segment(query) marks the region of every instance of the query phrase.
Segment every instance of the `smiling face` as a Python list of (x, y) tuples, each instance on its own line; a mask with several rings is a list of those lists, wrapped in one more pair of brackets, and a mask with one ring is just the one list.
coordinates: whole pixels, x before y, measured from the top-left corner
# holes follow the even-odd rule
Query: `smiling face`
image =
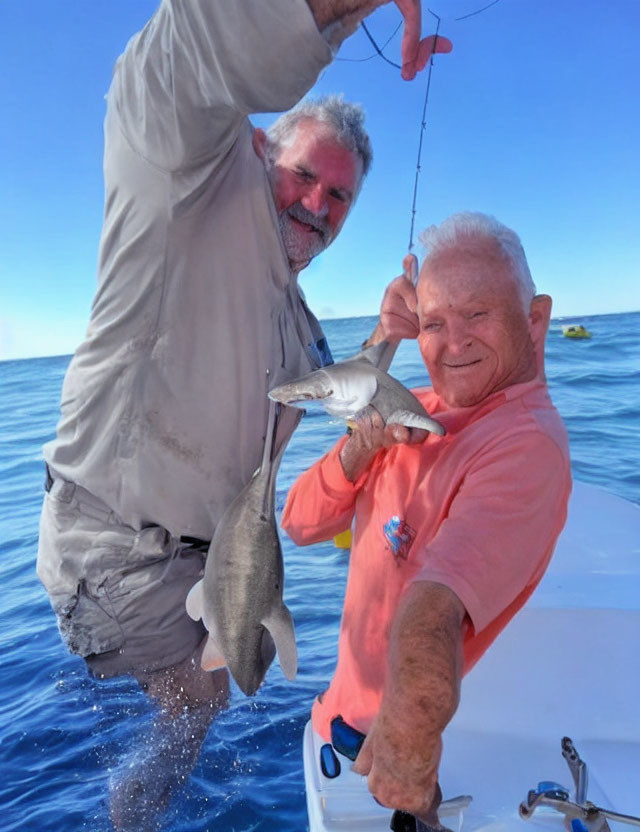
[(329, 126), (313, 119), (303, 119), (297, 124), (292, 140), (281, 148), (274, 161), (270, 163), (266, 136), (260, 129), (254, 132), (254, 147), (259, 156), (264, 159), (279, 218), (283, 240), (291, 266), (296, 272), (306, 266), (310, 260), (326, 248), (339, 232), (358, 191), (362, 177), (362, 162), (359, 156), (340, 143)]
[(471, 243), (468, 247), (447, 251), (427, 259), (423, 265), (417, 289), (420, 331), (418, 343), (435, 391), (451, 407), (467, 407), (475, 405), (491, 394), (514, 384), (532, 380), (537, 374), (535, 341), (544, 336), (547, 328), (532, 303), (531, 314), (526, 314), (509, 264), (494, 243), (484, 240)]

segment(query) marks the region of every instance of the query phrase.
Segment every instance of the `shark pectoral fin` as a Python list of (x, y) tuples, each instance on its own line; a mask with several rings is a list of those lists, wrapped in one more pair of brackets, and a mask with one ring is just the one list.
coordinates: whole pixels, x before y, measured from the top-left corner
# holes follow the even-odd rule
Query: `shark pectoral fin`
[(440, 436), (445, 435), (445, 428), (438, 422), (430, 417), (414, 413), (408, 410), (397, 410), (392, 413), (385, 422), (388, 424), (400, 424), (406, 427), (413, 428), (417, 428), (429, 431)]
[(185, 604), (188, 615), (195, 621), (200, 620), (203, 616), (203, 581), (199, 580), (188, 593)]
[(202, 669), (206, 671), (211, 671), (226, 666), (226, 661), (221, 651), (213, 638), (209, 635), (202, 653), (201, 662)]
[(287, 607), (283, 603), (272, 611), (261, 623), (270, 633), (274, 640), (280, 665), (286, 678), (293, 681), (297, 672), (297, 651), (293, 620)]

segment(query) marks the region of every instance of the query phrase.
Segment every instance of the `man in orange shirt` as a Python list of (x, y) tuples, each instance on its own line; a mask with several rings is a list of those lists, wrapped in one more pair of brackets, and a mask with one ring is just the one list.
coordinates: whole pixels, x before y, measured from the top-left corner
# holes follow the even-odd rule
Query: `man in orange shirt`
[(571, 484), (567, 434), (548, 396), (543, 367), (544, 342), (550, 318), (551, 298), (537, 294), (518, 235), (484, 214), (458, 214), (422, 235), (428, 249), (416, 290), (403, 276), (392, 283), (383, 302), (380, 337), (416, 337), (433, 387), (415, 391), (429, 413), (447, 428), (444, 437), (383, 423), (376, 413), (359, 421), (356, 429), (298, 480), (289, 494), (282, 521), (287, 532), (299, 545), (325, 540), (356, 521), (340, 636), (338, 662), (330, 687), (315, 702), (312, 717), (314, 730), (329, 741), (332, 721), (339, 714), (352, 727), (367, 735), (353, 768), (368, 778), (369, 789), (380, 803), (428, 819), (434, 819), (442, 732), (458, 708), (461, 678), (530, 596), (543, 574), (565, 520)]

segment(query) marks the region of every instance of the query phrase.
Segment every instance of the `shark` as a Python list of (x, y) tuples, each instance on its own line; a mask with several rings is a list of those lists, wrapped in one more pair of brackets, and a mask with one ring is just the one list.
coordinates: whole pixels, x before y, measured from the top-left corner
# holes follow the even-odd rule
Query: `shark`
[[(186, 600), (186, 609), (192, 620), (202, 620), (209, 634), (202, 654), (201, 665), (205, 671), (225, 666), (243, 693), (251, 696), (259, 688), (276, 654), (285, 677), (291, 681), (297, 674), (297, 652), (293, 619), (283, 600), (284, 571), (282, 553), (275, 517), (275, 483), (277, 471), (288, 441), (304, 412), (294, 408), (286, 408), (271, 400), (263, 456), (260, 466), (249, 482), (228, 507), (218, 523), (208, 552), (203, 577), (190, 591)], [(286, 437), (278, 445), (278, 436)]]
[(330, 415), (347, 420), (356, 420), (365, 414), (369, 407), (379, 412), (386, 424), (400, 424), (410, 428), (420, 428), (441, 436), (445, 434), (445, 428), (428, 414), (418, 399), (405, 386), (386, 371), (398, 344), (383, 341), (345, 360), (318, 369), (298, 378), (275, 387), (268, 394), (273, 401), (288, 405), (295, 405), (317, 399)]

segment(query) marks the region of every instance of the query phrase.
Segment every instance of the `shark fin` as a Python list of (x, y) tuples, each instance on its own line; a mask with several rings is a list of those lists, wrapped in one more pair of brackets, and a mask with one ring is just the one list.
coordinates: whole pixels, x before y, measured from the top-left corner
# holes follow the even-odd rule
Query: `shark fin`
[(279, 663), (286, 678), (293, 681), (297, 672), (297, 652), (293, 620), (287, 607), (283, 603), (271, 611), (269, 615), (263, 619), (261, 623), (269, 632), (273, 638), (277, 651)]
[(444, 427), (438, 422), (430, 417), (414, 413), (408, 410), (396, 410), (386, 419), (386, 424), (400, 424), (406, 427), (413, 428), (418, 428), (429, 431), (443, 437), (446, 431)]
[(203, 616), (203, 584), (202, 580), (199, 580), (188, 593), (185, 604), (188, 615), (195, 621), (200, 620)]
[(209, 635), (204, 648), (201, 659), (201, 666), (204, 671), (211, 671), (226, 666), (226, 661), (214, 639)]
[(360, 359), (365, 359), (378, 368), (386, 372), (390, 365), (398, 346), (398, 342), (390, 342), (385, 340), (366, 348), (356, 355), (355, 358)]

